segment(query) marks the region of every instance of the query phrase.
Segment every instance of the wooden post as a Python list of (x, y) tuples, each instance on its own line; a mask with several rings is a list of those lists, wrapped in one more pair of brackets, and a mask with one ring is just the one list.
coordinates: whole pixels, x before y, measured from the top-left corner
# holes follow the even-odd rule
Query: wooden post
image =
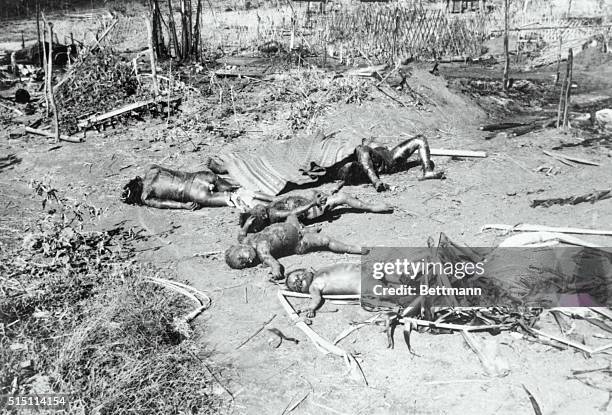
[(561, 57), (562, 39), (562, 35), (560, 35), (559, 40), (559, 44), (558, 57), (556, 74), (555, 81), (555, 86), (559, 84), (558, 83), (560, 79), (560, 67)]
[(571, 91), (573, 72), (573, 51), (571, 47), (568, 52), (567, 71), (567, 83), (565, 92), (564, 107), (563, 124), (564, 128), (569, 128), (568, 120), (569, 110), (571, 103)]
[(59, 121), (59, 116), (56, 105), (52, 86), (53, 52), (53, 25), (51, 22), (47, 22), (43, 14), (43, 20), (48, 28), (49, 38), (48, 43), (49, 47), (49, 51), (47, 65), (47, 70), (46, 77), (45, 81), (47, 85), (48, 102), (51, 110), (53, 114), (53, 121), (55, 129), (54, 135), (56, 144), (60, 140)]
[(509, 58), (509, 41), (508, 37), (509, 23), (509, 0), (504, 0), (504, 47), (505, 61), (503, 77), (503, 87), (506, 91), (509, 86), (509, 67), (510, 63)]
[(147, 31), (149, 43), (149, 52), (151, 67), (152, 76), (153, 92), (156, 98), (159, 94), (159, 88), (157, 78), (157, 74), (156, 61), (153, 37), (154, 35), (152, 29), (152, 25), (150, 21), (148, 16), (145, 15), (145, 20)]
[(44, 67), (43, 52), (41, 43), (40, 24), (40, 12), (39, 1), (37, 0), (36, 3), (36, 16), (37, 32), (38, 46), (37, 44), (39, 60), (39, 65), (40, 67)]
[(193, 38), (193, 53), (195, 53), (197, 57), (196, 58), (197, 61), (200, 61), (201, 57), (200, 48), (201, 44), (200, 37), (201, 37), (200, 30), (200, 26), (202, 10), (202, 0), (198, 0), (197, 4), (196, 13), (196, 21), (194, 29)]
[(22, 49), (25, 49), (25, 40), (23, 30), (21, 33), (21, 37)]

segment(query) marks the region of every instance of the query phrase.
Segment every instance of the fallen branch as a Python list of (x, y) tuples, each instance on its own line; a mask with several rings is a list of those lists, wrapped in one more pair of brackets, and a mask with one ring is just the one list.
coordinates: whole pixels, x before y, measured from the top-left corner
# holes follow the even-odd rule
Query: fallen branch
[(333, 341), (334, 346), (335, 345), (355, 331), (360, 329), (363, 327), (370, 325), (376, 321), (380, 317), (380, 313), (368, 319), (363, 322), (355, 324), (351, 326), (339, 333)]
[(457, 150), (431, 148), (429, 153), (433, 156), (442, 156), (463, 157), (486, 158), (488, 154), (484, 151)]
[[(29, 127), (25, 126), (25, 132), (28, 133), (34, 134), (51, 138), (56, 138), (55, 134), (50, 132)], [(64, 135), (60, 135), (59, 138), (60, 141), (63, 141), (75, 143), (79, 143), (83, 141), (80, 137), (78, 138)]]
[(524, 224), (514, 225), (516, 226), (501, 224), (486, 224), (481, 229), (481, 231), (492, 229), (503, 230), (510, 232), (551, 232), (575, 234), (599, 235), (608, 236), (612, 236), (612, 230), (582, 229), (584, 228), (556, 227), (544, 226), (540, 225)]
[(456, 330), (464, 332), (487, 331), (497, 329), (506, 329), (511, 327), (511, 324), (502, 324), (488, 325), (472, 326), (448, 323), (442, 323), (424, 320), (408, 317), (404, 317), (399, 321), (403, 324), (412, 324), (423, 327), (431, 328), (452, 330)]
[(530, 391), (527, 388), (523, 383), (522, 386), (523, 388), (527, 394), (530, 401), (534, 410), (534, 414), (537, 415), (542, 415), (542, 412), (539, 405), (537, 401)]
[(247, 343), (258, 334), (275, 318), (277, 314), (273, 314), (271, 318), (264, 322), (258, 330), (257, 330), (240, 344), (236, 348), (236, 350), (240, 348)]
[(539, 206), (548, 207), (555, 205), (567, 205), (565, 204), (575, 205), (580, 203), (589, 202), (592, 204), (598, 201), (607, 199), (612, 197), (611, 190), (602, 190), (579, 196), (574, 196), (563, 198), (537, 199), (532, 201), (530, 205), (533, 209), (534, 208)]
[(560, 153), (554, 153), (546, 151), (543, 151), (543, 153), (558, 160), (563, 159), (575, 162), (576, 163), (594, 166), (600, 166), (600, 164), (592, 161), (572, 156), (565, 155)]
[(302, 320), (300, 318), (286, 298), (285, 295), (292, 295), (293, 293), (287, 291), (279, 290), (278, 293), (278, 298), (282, 306), (288, 314), (290, 319), (310, 339), (318, 350), (325, 354), (331, 353), (338, 356), (342, 357), (354, 378), (359, 378), (367, 385), (368, 383), (363, 372), (355, 358), (351, 354), (329, 342), (329, 341), (319, 335), (313, 330)]
[(493, 131), (497, 131), (501, 130), (514, 128), (529, 125), (525, 123), (507, 122), (503, 122), (503, 123), (484, 125), (479, 127), (480, 130), (489, 132)]
[(517, 234), (509, 237), (500, 243), (497, 247), (519, 247), (526, 246), (535, 247), (539, 246), (550, 245), (550, 242), (557, 244), (561, 242), (572, 245), (595, 248), (600, 248), (600, 246), (575, 237), (559, 233), (545, 232), (526, 232), (528, 233)]

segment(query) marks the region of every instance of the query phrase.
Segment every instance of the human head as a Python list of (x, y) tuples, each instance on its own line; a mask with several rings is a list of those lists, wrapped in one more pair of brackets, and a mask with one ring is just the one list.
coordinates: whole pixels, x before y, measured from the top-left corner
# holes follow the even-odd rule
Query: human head
[(308, 293), (311, 284), (314, 277), (314, 273), (312, 271), (301, 268), (292, 271), (287, 275), (286, 280), (286, 285), (288, 289), (295, 292)]
[(271, 223), (270, 222), (267, 207), (261, 204), (258, 204), (248, 211), (240, 214), (239, 223), (240, 227), (242, 227), (248, 218), (251, 217), (253, 218), (253, 222), (249, 228), (252, 232), (259, 232)]
[(256, 251), (253, 247), (248, 245), (240, 244), (238, 245), (234, 245), (227, 249), (225, 255), (225, 261), (231, 268), (236, 269), (242, 269), (250, 267), (255, 265), (259, 262)]
[(123, 191), (121, 196), (121, 200), (125, 203), (130, 204), (142, 204), (142, 199), (141, 199), (143, 188), (143, 181), (141, 177), (138, 176), (131, 180), (123, 187)]

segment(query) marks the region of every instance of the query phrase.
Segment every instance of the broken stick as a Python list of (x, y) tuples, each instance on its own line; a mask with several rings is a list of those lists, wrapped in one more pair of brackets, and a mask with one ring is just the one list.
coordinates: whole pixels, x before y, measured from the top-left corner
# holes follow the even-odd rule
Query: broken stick
[(338, 356), (343, 357), (346, 364), (355, 378), (360, 378), (367, 386), (368, 383), (362, 370), (355, 358), (352, 355), (341, 348), (333, 344), (312, 330), (299, 316), (284, 295), (291, 296), (298, 293), (288, 291), (278, 290), (278, 297), (282, 307), (284, 308), (292, 322), (308, 336), (318, 350), (325, 354), (331, 353)]
[(515, 226), (502, 224), (487, 224), (482, 227), (481, 231), (491, 229), (520, 232), (551, 232), (575, 234), (586, 234), (593, 235), (612, 236), (612, 230), (585, 229), (581, 228), (561, 227), (556, 227), (527, 224), (520, 224)]

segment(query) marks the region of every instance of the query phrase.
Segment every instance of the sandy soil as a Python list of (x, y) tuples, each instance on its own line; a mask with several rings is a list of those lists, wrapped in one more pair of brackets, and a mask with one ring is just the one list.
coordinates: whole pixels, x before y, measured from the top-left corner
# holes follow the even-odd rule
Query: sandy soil
[[(122, 185), (152, 162), (184, 170), (198, 170), (207, 156), (232, 149), (251, 150), (271, 140), (265, 134), (248, 132), (235, 141), (222, 140), (202, 131), (197, 141), (161, 140), (172, 126), (160, 119), (148, 119), (101, 135), (91, 134), (84, 144), (55, 143), (31, 136), (10, 139), (14, 126), (5, 124), (0, 133), (0, 155), (16, 153), (22, 162), (0, 172), (0, 223), (4, 244), (17, 240), (23, 224), (40, 211), (40, 200), (27, 185), (31, 179), (46, 179), (65, 196), (105, 209), (100, 219), (89, 226), (102, 229), (126, 220), (126, 226), (142, 227), (153, 237), (143, 244), (136, 260), (162, 267), (172, 276), (210, 294), (214, 305), (195, 321), (202, 328), (201, 347), (212, 351), (215, 364), (224, 368), (220, 377), (235, 398), (227, 410), (241, 414), (279, 413), (308, 394), (293, 414), (339, 413), (348, 414), (533, 414), (533, 410), (522, 384), (532, 392), (545, 414), (598, 414), (609, 393), (567, 379), (572, 369), (600, 368), (612, 363), (609, 355), (604, 354), (589, 358), (570, 349), (562, 351), (527, 341), (513, 333), (477, 335), (480, 340), (496, 343), (500, 356), (509, 364), (510, 374), (503, 378), (487, 377), (475, 354), (465, 344), (460, 335), (413, 334), (413, 348), (418, 357), (410, 354), (401, 339), (401, 329), (396, 333), (396, 349), (386, 349), (386, 339), (380, 327), (365, 327), (338, 344), (357, 357), (370, 385), (350, 379), (341, 359), (320, 354), (302, 333), (291, 325), (276, 298), (277, 287), (267, 281), (267, 269), (260, 267), (243, 271), (229, 270), (220, 253), (234, 242), (237, 232), (237, 212), (229, 209), (203, 209), (195, 212), (169, 211), (123, 205), (118, 198)], [(391, 145), (405, 134), (426, 133), (433, 148), (487, 150), (487, 159), (435, 158), (438, 167), (447, 171), (447, 180), (419, 182), (417, 169), (384, 178), (394, 189), (379, 195), (370, 185), (346, 187), (346, 191), (366, 200), (384, 200), (398, 208), (394, 215), (348, 214), (323, 225), (323, 232), (354, 244), (395, 246), (422, 246), (428, 237), (444, 232), (452, 239), (473, 246), (492, 246), (504, 239), (500, 234), (479, 231), (484, 223), (532, 223), (540, 225), (609, 228), (612, 223), (612, 199), (590, 204), (532, 209), (528, 203), (534, 198), (570, 196), (610, 188), (612, 169), (610, 142), (588, 147), (579, 145), (581, 132), (566, 134), (553, 129), (514, 138), (499, 136), (487, 141), (477, 127), (489, 117), (473, 100), (447, 89), (443, 77), (414, 79), (414, 83), (435, 103), (423, 109), (403, 108), (381, 95), (363, 105), (342, 105), (328, 112), (318, 121), (329, 130), (342, 129), (343, 134), (359, 134)], [(331, 340), (352, 322), (370, 316), (357, 305), (325, 304), (311, 328)], [(323, 253), (283, 259), (286, 269), (308, 266), (317, 267), (341, 261), (357, 262), (357, 256)], [(276, 328), (301, 342), (297, 345), (285, 341), (277, 350), (268, 345), (269, 334), (265, 329), (239, 349), (239, 345), (274, 316), (266, 328)], [(541, 153), (563, 144), (570, 145), (557, 151), (598, 162), (600, 166), (566, 166)], [(590, 344), (599, 344), (592, 334), (598, 331), (577, 321), (578, 340)], [(550, 176), (533, 170), (542, 165), (554, 167), (558, 173)], [(540, 323), (545, 330), (559, 332), (550, 316)], [(597, 80), (602, 94), (609, 94), (609, 86)], [(609, 238), (588, 238), (609, 247)], [(263, 125), (254, 125), (252, 130), (264, 130)]]

